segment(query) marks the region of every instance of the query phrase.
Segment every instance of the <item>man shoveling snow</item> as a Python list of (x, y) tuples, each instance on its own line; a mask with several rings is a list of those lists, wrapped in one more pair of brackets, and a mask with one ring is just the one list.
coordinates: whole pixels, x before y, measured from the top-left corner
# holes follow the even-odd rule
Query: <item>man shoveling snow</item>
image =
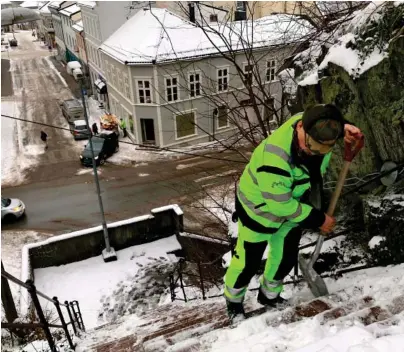
[(249, 283), (258, 270), (265, 250), (269, 244), (269, 251), (264, 273), (260, 279), (260, 287), (257, 299), (263, 306), (274, 307), (286, 301), (279, 295), (283, 289), (283, 280), (297, 262), (298, 248), (303, 229), (319, 229), (324, 233), (330, 233), (335, 226), (335, 218), (327, 215), (322, 209), (318, 209), (311, 205), (312, 189), (323, 191), (323, 178), (329, 163), (333, 149), (338, 139), (345, 137), (345, 142), (354, 143), (362, 132), (356, 127), (346, 122), (338, 108), (330, 104), (312, 106), (291, 118), (258, 146), (255, 150), (241, 177), (237, 191), (235, 216), (238, 220), (238, 239), (230, 265), (226, 273), (224, 294), (230, 319), (245, 316), (243, 302)]

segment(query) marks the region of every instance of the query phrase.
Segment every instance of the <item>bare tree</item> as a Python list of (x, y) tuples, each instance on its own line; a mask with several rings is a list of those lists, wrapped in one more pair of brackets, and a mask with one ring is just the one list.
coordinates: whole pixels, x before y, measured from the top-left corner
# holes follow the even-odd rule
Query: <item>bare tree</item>
[[(329, 45), (325, 33), (334, 31), (356, 10), (366, 5), (348, 3), (324, 4), (295, 2), (291, 14), (279, 14), (260, 19), (254, 17), (258, 2), (245, 2), (245, 10), (249, 15), (249, 20), (231, 21), (232, 15), (225, 16), (219, 21), (214, 8), (212, 10), (214, 21), (207, 17), (203, 2), (196, 2), (189, 6), (184, 2), (176, 2), (183, 17), (190, 20), (189, 27), (198, 28), (202, 36), (194, 39), (201, 42), (199, 51), (195, 50), (187, 56), (176, 46), (175, 40), (171, 36), (175, 29), (165, 26), (156, 16), (163, 28), (161, 38), (167, 39), (171, 47), (171, 61), (157, 66), (159, 76), (175, 77), (175, 89), (166, 92), (173, 82), (169, 77), (166, 86), (152, 87), (165, 106), (182, 125), (185, 131), (197, 128), (226, 149), (231, 149), (238, 153), (247, 163), (248, 159), (240, 148), (240, 143), (247, 143), (250, 147), (255, 147), (294, 112), (292, 107), (296, 91), (295, 72), (289, 68), (296, 55), (309, 47), (314, 40), (323, 41), (325, 46)], [(175, 105), (179, 91), (189, 95), (189, 106), (191, 111), (197, 98), (199, 104), (198, 119), (190, 119)], [(222, 207), (228, 216), (232, 209), (223, 206), (205, 189), (201, 189), (195, 201), (202, 198), (211, 200), (211, 204)], [(206, 210), (217, 218), (217, 212), (210, 208)], [(230, 180), (233, 184), (238, 178), (233, 176)], [(207, 176), (217, 170), (207, 171)], [(232, 127), (230, 133), (225, 127)]]

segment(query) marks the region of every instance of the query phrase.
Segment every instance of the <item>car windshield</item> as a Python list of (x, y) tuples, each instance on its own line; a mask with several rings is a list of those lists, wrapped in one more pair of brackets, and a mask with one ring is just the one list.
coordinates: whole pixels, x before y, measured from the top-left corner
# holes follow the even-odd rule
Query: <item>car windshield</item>
[(1, 198), (1, 201), (2, 207), (6, 207), (10, 205), (11, 203), (11, 199), (7, 198)]
[[(100, 152), (103, 146), (104, 140), (103, 138), (95, 137), (94, 138), (93, 136), (92, 141), (94, 152)], [(90, 144), (89, 142), (84, 149), (91, 151)]]
[(84, 125), (78, 125), (80, 126), (76, 126), (75, 129), (78, 130), (85, 130), (86, 128), (86, 126)]

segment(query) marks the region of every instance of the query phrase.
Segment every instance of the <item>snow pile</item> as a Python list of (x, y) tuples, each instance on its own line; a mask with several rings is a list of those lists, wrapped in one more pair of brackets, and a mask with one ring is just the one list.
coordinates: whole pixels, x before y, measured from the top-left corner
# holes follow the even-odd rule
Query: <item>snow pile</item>
[(368, 245), (370, 249), (374, 249), (375, 247), (379, 246), (381, 242), (385, 241), (385, 237), (379, 236), (375, 236), (369, 241)]
[[(106, 322), (111, 321), (125, 313), (139, 312), (146, 307), (157, 305), (160, 299), (161, 285), (155, 287), (156, 282), (160, 282), (166, 269), (168, 260), (167, 252), (173, 251), (181, 248), (174, 235), (167, 238), (117, 251), (118, 260), (114, 262), (104, 263), (101, 256), (95, 257), (82, 261), (56, 267), (37, 269), (34, 272), (36, 287), (43, 292), (52, 296), (56, 296), (61, 300), (78, 300), (83, 316), (86, 328), (90, 329)], [(155, 276), (149, 277), (144, 273), (149, 273), (155, 269)], [(150, 299), (145, 304), (141, 299)], [(148, 266), (147, 272), (142, 271)], [(138, 301), (133, 301), (135, 296)]]
[[(388, 12), (394, 4), (387, 2), (370, 2), (367, 7), (352, 14), (350, 19), (339, 26), (338, 29), (329, 33), (324, 32), (314, 39), (309, 48), (295, 56), (295, 63), (303, 72), (299, 79), (299, 85), (303, 86), (316, 84), (321, 77), (322, 71), (326, 69), (329, 63), (335, 64), (341, 67), (355, 79), (371, 68), (375, 66), (388, 56), (388, 47), (389, 39), (385, 33), (380, 34), (376, 29), (377, 24), (382, 22), (386, 16), (392, 15)], [(324, 49), (328, 51), (322, 59)], [(395, 5), (404, 7), (404, 3)], [(380, 31), (384, 30), (380, 24)]]

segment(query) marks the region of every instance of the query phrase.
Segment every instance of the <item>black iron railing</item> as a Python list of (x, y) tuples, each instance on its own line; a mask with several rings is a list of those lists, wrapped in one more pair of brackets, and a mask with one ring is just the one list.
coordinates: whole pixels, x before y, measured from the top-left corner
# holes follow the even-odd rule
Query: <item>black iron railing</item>
[[(38, 290), (36, 288), (32, 280), (27, 280), (25, 283), (6, 272), (2, 267), (1, 276), (9, 280), (26, 289), (29, 293), (31, 297), (33, 306), (35, 309), (39, 322), (27, 323), (11, 323), (1, 322), (1, 328), (10, 330), (11, 332), (15, 329), (29, 329), (34, 330), (38, 328), (42, 329), (49, 345), (51, 352), (58, 352), (55, 341), (51, 333), (50, 328), (63, 329), (67, 340), (71, 349), (75, 350), (75, 346), (67, 326), (71, 325), (75, 335), (77, 335), (79, 330), (85, 331), (85, 329), (78, 301), (76, 301), (60, 303), (57, 297), (51, 298)], [(39, 301), (39, 296), (54, 304), (60, 321), (60, 325), (50, 323), (46, 317)], [(69, 322), (66, 321), (62, 312), (62, 308), (65, 308), (69, 317)]]
[[(207, 283), (218, 286), (218, 281), (207, 279), (204, 273), (204, 267), (214, 264), (223, 259), (221, 254), (219, 257), (208, 263), (189, 261), (181, 257), (169, 277), (170, 281), (170, 290), (172, 303), (175, 300), (179, 300), (187, 302), (198, 299), (196, 298), (187, 298), (186, 291), (187, 286), (195, 288), (195, 285), (186, 285), (184, 282), (184, 277), (197, 277), (201, 291), (203, 300), (222, 296), (221, 294), (217, 295), (207, 296), (205, 288)], [(342, 274), (372, 267), (370, 265), (364, 264), (349, 268), (338, 269), (332, 272), (327, 272), (322, 274), (321, 277), (337, 277)], [(298, 274), (298, 265), (297, 261), (294, 267), (294, 272), (291, 276), (291, 280), (283, 282), (283, 285), (288, 285), (293, 284), (294, 286), (303, 281), (303, 277)], [(329, 241), (335, 238), (346, 234), (352, 231), (352, 227), (350, 230), (345, 229), (343, 230), (328, 236), (324, 241)], [(194, 273), (183, 271), (187, 263), (197, 264), (198, 269), (196, 274)], [(298, 250), (314, 246), (317, 242), (315, 241), (300, 246)], [(177, 297), (175, 290), (179, 287), (182, 291), (184, 298)], [(249, 291), (257, 290), (259, 288), (253, 288)]]

